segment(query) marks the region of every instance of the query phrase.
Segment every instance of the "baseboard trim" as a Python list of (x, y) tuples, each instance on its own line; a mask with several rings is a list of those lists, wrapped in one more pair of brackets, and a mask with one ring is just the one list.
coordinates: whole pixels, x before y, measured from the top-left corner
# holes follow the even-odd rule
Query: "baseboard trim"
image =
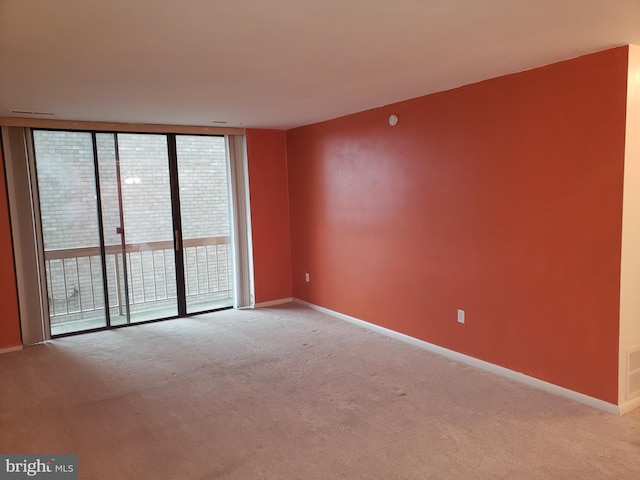
[[(481, 360), (395, 331), (311, 303), (294, 297), (294, 302), (320, 312), (399, 340), (445, 357), (516, 381), (578, 402), (599, 410), (616, 415), (621, 415), (632, 408), (623, 412), (617, 405), (535, 378), (522, 373)], [(635, 402), (627, 402), (630, 404)]]
[(620, 415), (623, 415), (635, 409), (640, 407), (640, 397), (634, 399), (621, 404), (619, 408), (620, 412)]
[(19, 351), (23, 349), (23, 345), (19, 345), (17, 346), (5, 348), (0, 348), (0, 354), (13, 352), (15, 351)]
[(254, 304), (254, 308), (263, 308), (280, 305), (293, 302), (293, 297), (288, 297), (286, 298), (285, 298), (274, 300), (263, 302), (261, 302)]

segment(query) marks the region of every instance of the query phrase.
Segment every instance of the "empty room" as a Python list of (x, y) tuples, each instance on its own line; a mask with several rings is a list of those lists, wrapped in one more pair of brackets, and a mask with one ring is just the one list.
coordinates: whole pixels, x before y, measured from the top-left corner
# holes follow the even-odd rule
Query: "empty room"
[(640, 479), (640, 0), (487, 1), (361, 0), (294, 1), (114, 0), (109, 2), (0, 0), (0, 366), (0, 478), (131, 479)]

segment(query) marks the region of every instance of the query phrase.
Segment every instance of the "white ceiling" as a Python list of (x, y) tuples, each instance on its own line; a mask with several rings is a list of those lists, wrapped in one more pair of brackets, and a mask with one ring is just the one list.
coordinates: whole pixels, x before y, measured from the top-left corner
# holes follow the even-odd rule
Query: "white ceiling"
[(285, 128), (307, 124), (625, 44), (640, 44), (640, 0), (181, 0), (0, 0), (0, 116), (11, 116), (11, 109), (55, 113), (54, 117), (34, 115), (38, 118), (214, 126), (216, 121), (227, 121), (226, 126)]

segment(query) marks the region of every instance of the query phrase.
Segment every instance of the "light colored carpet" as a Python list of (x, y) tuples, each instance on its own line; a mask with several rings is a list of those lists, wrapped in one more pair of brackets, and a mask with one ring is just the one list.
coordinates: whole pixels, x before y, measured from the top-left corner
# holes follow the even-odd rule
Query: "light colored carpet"
[(0, 453), (78, 453), (80, 479), (582, 479), (640, 479), (640, 410), (619, 418), (441, 357), (297, 305), (252, 311), (231, 311), (66, 338), (0, 356)]

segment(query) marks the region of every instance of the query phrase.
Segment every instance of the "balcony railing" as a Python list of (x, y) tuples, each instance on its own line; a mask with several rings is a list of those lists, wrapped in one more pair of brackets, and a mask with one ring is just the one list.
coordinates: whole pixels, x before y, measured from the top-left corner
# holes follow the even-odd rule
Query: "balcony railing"
[[(45, 263), (51, 323), (81, 319), (105, 311), (100, 250), (98, 246), (69, 249), (45, 250)], [(127, 244), (125, 249), (128, 285), (128, 298), (130, 307), (143, 309), (167, 306), (175, 303), (176, 295), (174, 252), (172, 240), (146, 243)], [(187, 298), (193, 301), (210, 301), (231, 298), (232, 292), (231, 248), (229, 236), (184, 240), (185, 285)], [(105, 247), (110, 313), (121, 316), (125, 309), (123, 262), (123, 252), (120, 245), (109, 245)]]

